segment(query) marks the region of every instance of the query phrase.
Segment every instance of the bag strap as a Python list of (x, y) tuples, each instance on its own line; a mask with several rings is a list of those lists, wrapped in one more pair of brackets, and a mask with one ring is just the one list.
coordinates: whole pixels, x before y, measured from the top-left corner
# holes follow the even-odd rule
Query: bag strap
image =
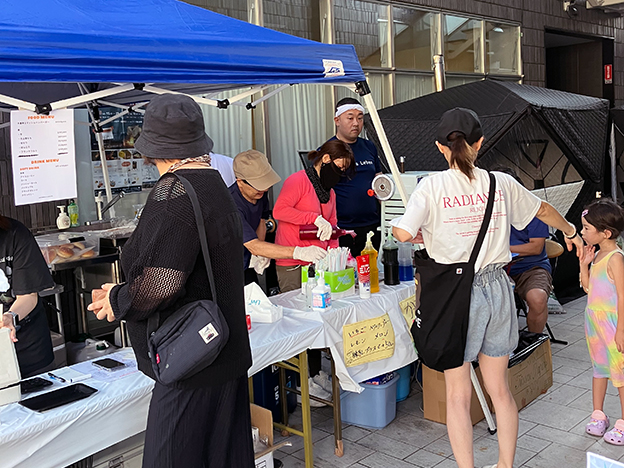
[(485, 212), (477, 239), (472, 251), (469, 261), (471, 265), (475, 264), (487, 231), (489, 227), (494, 202), (496, 187), (496, 179), (493, 173), (488, 172), (490, 180), (489, 194)]
[[(198, 230), (199, 238), (205, 264), (213, 302), (217, 302), (216, 288), (211, 263), (206, 234), (204, 221), (197, 195), (191, 183), (184, 177), (171, 172), (183, 185), (190, 199), (193, 209)], [(160, 324), (160, 312), (155, 312), (148, 319), (147, 330), (148, 342), (150, 334), (157, 330)]]
[(213, 302), (217, 303), (217, 298), (216, 289), (208, 246), (204, 221), (197, 195), (191, 183), (184, 177), (174, 173), (171, 173), (174, 175), (181, 181), (192, 203), (199, 235), (200, 243), (207, 272)]

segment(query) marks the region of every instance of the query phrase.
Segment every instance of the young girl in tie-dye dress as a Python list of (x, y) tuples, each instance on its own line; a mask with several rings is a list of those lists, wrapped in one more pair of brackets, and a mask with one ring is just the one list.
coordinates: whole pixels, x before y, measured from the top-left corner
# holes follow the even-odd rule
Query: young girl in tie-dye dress
[[(624, 445), (624, 257), (616, 242), (617, 237), (624, 229), (624, 210), (610, 200), (603, 199), (590, 204), (582, 215), (582, 236), (587, 244), (580, 257), (581, 283), (588, 295), (585, 317), (586, 338), (593, 367), (593, 380), (592, 387), (593, 411), (590, 421), (586, 426), (586, 432), (591, 435), (602, 436), (606, 442), (616, 445)], [(617, 420), (613, 428), (607, 432), (609, 425), (609, 419), (602, 410), (609, 378), (618, 390), (622, 411), (622, 418)], [(599, 251), (595, 254), (595, 245), (599, 246)]]

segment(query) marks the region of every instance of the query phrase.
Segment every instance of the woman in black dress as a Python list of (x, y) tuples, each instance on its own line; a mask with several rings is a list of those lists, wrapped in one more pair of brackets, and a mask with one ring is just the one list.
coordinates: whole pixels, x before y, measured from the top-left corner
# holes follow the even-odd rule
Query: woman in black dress
[(202, 210), (214, 277), (218, 304), (231, 331), (227, 344), (212, 364), (193, 376), (168, 387), (156, 381), (149, 410), (143, 463), (144, 467), (161, 468), (252, 468), (254, 464), (250, 416), (247, 371), (251, 364), (251, 355), (245, 317), (244, 297), (242, 228), (238, 210), (218, 172), (210, 167), (209, 153), (214, 143), (205, 133), (201, 109), (189, 96), (168, 94), (154, 97), (146, 109), (143, 130), (134, 147), (158, 167), (161, 177), (149, 196), (136, 230), (124, 247), (121, 260), (126, 282), (119, 285), (104, 285), (107, 297), (88, 306), (101, 319), (125, 319), (140, 371), (154, 379), (147, 346), (147, 319), (156, 312), (160, 312), (161, 322), (183, 305), (202, 299), (212, 299), (191, 202), (182, 184), (171, 172), (176, 172), (189, 180), (197, 194)]

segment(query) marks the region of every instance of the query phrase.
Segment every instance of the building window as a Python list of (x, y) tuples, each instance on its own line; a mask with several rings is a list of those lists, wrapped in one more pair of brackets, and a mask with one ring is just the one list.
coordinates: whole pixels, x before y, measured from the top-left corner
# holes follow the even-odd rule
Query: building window
[(435, 15), (431, 13), (408, 8), (393, 7), (394, 35), (394, 43), (395, 65), (397, 69), (418, 70), (431, 70), (432, 62), (432, 43), (433, 23)]
[(486, 49), (486, 58), (485, 63), (487, 72), (494, 74), (504, 74), (519, 75), (520, 33), (520, 27), (516, 26), (486, 21), (485, 23)]
[(388, 20), (388, 7), (380, 4), (356, 0), (334, 0), (334, 20), (337, 43), (354, 45), (362, 67), (389, 67)]
[(484, 73), (482, 62), (482, 32), (481, 21), (449, 15), (444, 15), (444, 49), (445, 67), (447, 72), (453, 72)]
[(197, 6), (234, 18), (245, 21), (249, 21), (248, 5), (247, 0), (182, 0), (186, 3)]
[(320, 42), (321, 40), (321, 25), (319, 9), (319, 2), (316, 0), (263, 0), (264, 20), (264, 27), (280, 31), (289, 34)]

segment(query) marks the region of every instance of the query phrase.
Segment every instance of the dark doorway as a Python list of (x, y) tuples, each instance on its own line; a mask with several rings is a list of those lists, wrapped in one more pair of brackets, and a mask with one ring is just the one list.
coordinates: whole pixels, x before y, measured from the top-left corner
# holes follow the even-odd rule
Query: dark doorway
[(576, 35), (570, 33), (548, 30), (545, 33), (546, 63), (546, 87), (548, 88), (607, 99), (613, 104), (614, 98), (614, 90), (612, 77), (614, 48), (613, 39), (600, 37)]

